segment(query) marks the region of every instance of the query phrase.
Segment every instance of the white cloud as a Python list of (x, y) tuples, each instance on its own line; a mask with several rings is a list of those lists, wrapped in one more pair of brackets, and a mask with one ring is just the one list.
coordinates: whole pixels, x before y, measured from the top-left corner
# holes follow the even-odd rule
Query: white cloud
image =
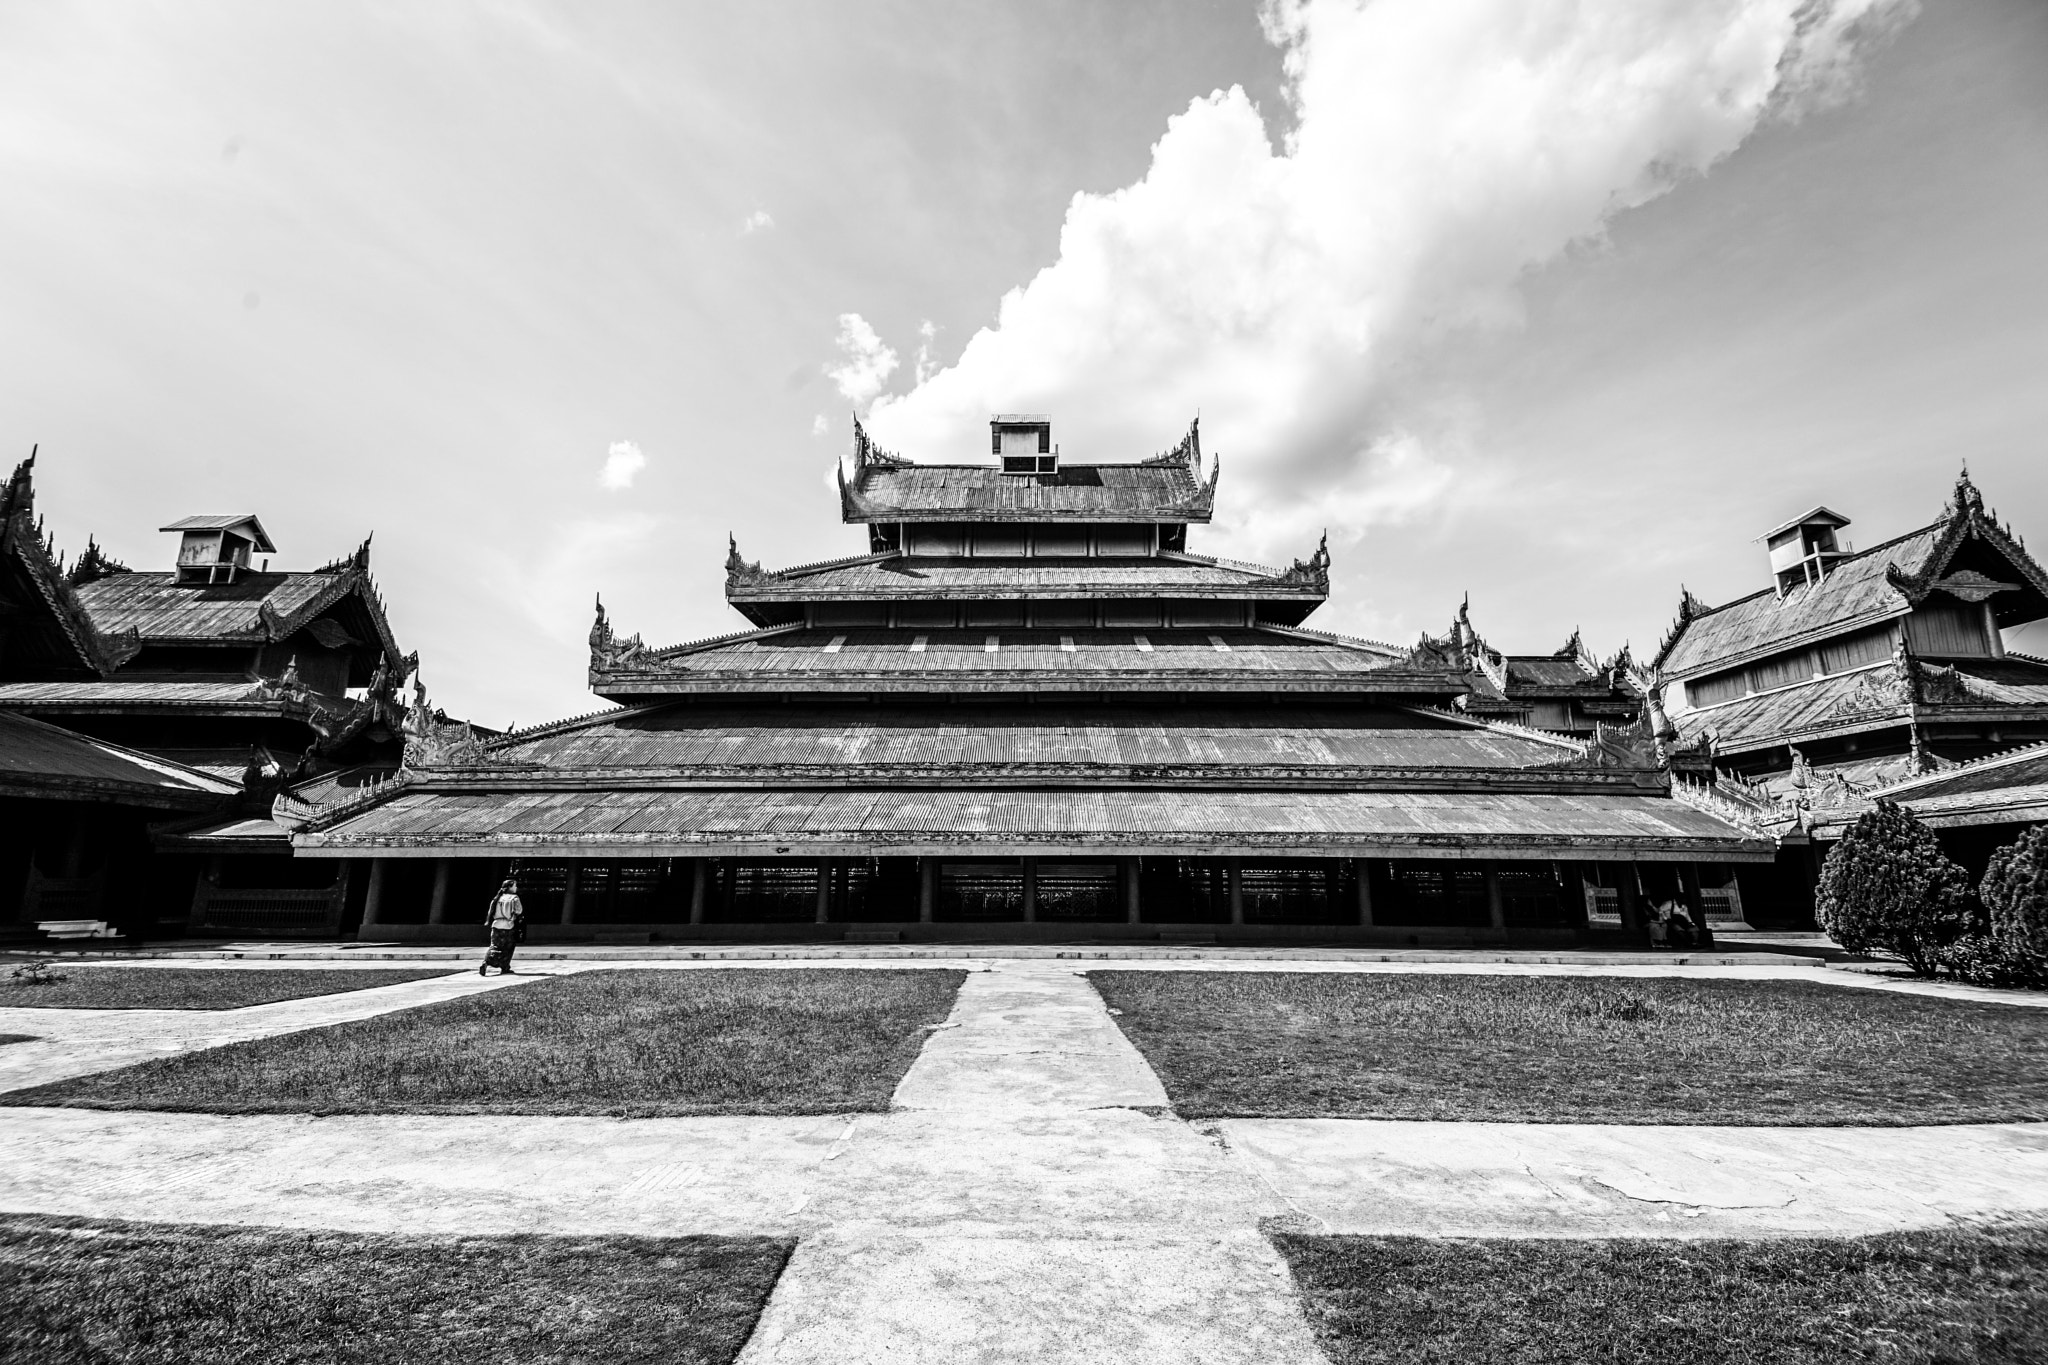
[(920, 325), (918, 332), (920, 340), (914, 370), (916, 383), (922, 385), (937, 372), (939, 367), (932, 351), (937, 332), (936, 322), (926, 318)]
[(899, 363), (897, 353), (885, 344), (859, 313), (840, 314), (837, 344), (844, 358), (841, 364), (824, 366), (824, 374), (833, 380), (842, 395), (857, 406), (868, 403), (878, 395)]
[(611, 442), (600, 476), (600, 485), (606, 489), (616, 491), (629, 488), (647, 463), (644, 453), (634, 442), (622, 440)]
[(821, 437), (827, 435), (830, 430), (830, 421), (823, 413), (814, 415), (811, 431), (814, 437)]
[(751, 235), (758, 232), (771, 229), (775, 226), (774, 220), (766, 209), (756, 209), (742, 220), (739, 231), (743, 235)]
[[(1206, 443), (1223, 448), (1236, 489), (1226, 505), (1257, 506), (1262, 519), (1247, 549), (1291, 545), (1328, 517), (1334, 540), (1367, 521), (1410, 515), (1451, 489), (1470, 494), (1485, 471), (1463, 453), (1457, 421), (1441, 422), (1430, 357), (1464, 328), (1513, 325), (1519, 316), (1518, 279), (1575, 243), (1599, 239), (1611, 217), (1711, 168), (1767, 118), (1840, 97), (1852, 88), (1858, 47), (1912, 15), (1910, 0), (1268, 0), (1265, 29), (1282, 51), (1296, 126), (1279, 147), (1241, 88), (1198, 99), (1169, 122), (1140, 181), (1109, 194), (1077, 193), (1066, 214), (1057, 261), (1002, 298), (996, 324), (971, 337), (953, 366), (928, 373), (928, 333), (910, 393), (879, 397), (870, 420), (888, 446), (929, 459), (976, 452), (990, 411), (1048, 411), (1068, 429), (1067, 449), (1079, 458), (1128, 459), (1166, 447), (1199, 409)], [(857, 315), (843, 317), (840, 343), (849, 356), (888, 357), (833, 371), (847, 394), (879, 395), (895, 358)]]

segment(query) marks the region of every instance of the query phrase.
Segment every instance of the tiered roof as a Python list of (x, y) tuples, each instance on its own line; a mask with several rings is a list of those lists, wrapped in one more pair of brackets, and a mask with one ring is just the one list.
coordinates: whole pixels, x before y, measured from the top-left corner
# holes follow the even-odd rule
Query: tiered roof
[[(1329, 591), (1327, 546), (1281, 570), (1185, 553), (1184, 527), (1208, 519), (1217, 476), (1202, 477), (1198, 433), (1143, 466), (1064, 466), (1047, 443), (1016, 459), (1028, 474), (980, 466), (922, 466), (882, 453), (857, 429), (851, 469), (841, 471), (843, 518), (870, 527), (872, 553), (773, 572), (728, 551), (727, 599), (757, 629), (661, 649), (617, 633), (600, 603), (590, 637), (592, 690), (627, 708), (493, 740), (421, 726), (400, 779), (312, 813), (293, 838), (305, 851), (426, 855), (453, 847), (512, 856), (673, 856), (809, 857), (950, 854), (1199, 854), (1263, 849), (1304, 854), (1463, 857), (1481, 849), (1522, 857), (1764, 858), (1769, 844), (1669, 798), (1649, 735), (1603, 732), (1588, 743), (1438, 710), (1470, 687), (1469, 664), (1430, 640), (1408, 650), (1300, 627)], [(904, 531), (915, 523), (1009, 523), (993, 534)], [(1067, 522), (1144, 523), (1157, 530), (1073, 530)], [(1150, 553), (1088, 554), (1107, 545), (1150, 545)], [(955, 547), (951, 554), (905, 553), (918, 545)]]

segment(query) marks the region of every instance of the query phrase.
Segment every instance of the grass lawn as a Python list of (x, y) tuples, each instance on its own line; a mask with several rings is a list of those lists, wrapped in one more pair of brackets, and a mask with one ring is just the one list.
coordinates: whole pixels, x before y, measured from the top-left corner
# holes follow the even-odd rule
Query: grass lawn
[(1888, 1365), (2020, 1365), (2048, 1360), (2048, 1226), (2023, 1224), (1984, 1230), (1949, 1230), (1847, 1239), (1712, 1241), (1622, 1240), (1490, 1240), (1278, 1235), (1273, 1239), (1292, 1266), (1307, 1314), (1332, 1365), (1459, 1365), (1500, 1360), (1522, 1365), (1573, 1365), (1593, 1361), (1649, 1365), (1827, 1365), (1880, 1360)]
[(52, 970), (64, 979), (34, 984), (0, 975), (0, 1008), (223, 1010), (365, 989), (451, 975), (456, 968), (441, 964), (430, 968), (309, 970), (147, 968), (62, 965)]
[(491, 1365), (533, 1362), (730, 1362), (744, 1344), (795, 1243), (766, 1237), (391, 1236), (0, 1215), (0, 1359), (38, 1365), (192, 1365), (237, 1362), (300, 1365)]
[(1161, 971), (1091, 973), (1092, 980), (1185, 1117), (1345, 1117), (1430, 1120), (1780, 1125), (1884, 1125), (2048, 1119), (2048, 1010), (1940, 999), (1804, 982), (1578, 977)]
[(710, 1114), (813, 1114), (882, 1111), (933, 1027), (947, 1016), (965, 972), (915, 969), (593, 970), (322, 1028), (245, 1041), (3, 1094), (0, 1103), (218, 1112), (595, 1114), (638, 1117)]

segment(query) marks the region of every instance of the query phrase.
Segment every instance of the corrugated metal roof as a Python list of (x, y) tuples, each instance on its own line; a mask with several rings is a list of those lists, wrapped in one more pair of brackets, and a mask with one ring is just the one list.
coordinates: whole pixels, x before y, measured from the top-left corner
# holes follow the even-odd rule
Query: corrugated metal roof
[(1688, 744), (1705, 730), (1713, 731), (1717, 750), (1735, 752), (1782, 743), (1811, 733), (1891, 723), (1905, 717), (1905, 700), (1885, 695), (1875, 687), (1875, 680), (1889, 676), (1888, 664), (1876, 668), (1829, 677), (1671, 717)]
[(1063, 465), (1055, 474), (1010, 476), (993, 466), (915, 465), (907, 464), (862, 467), (851, 488), (848, 521), (973, 519), (977, 520), (1208, 521), (1210, 510), (1204, 488), (1183, 465)]
[(593, 689), (610, 699), (701, 691), (1078, 690), (1372, 690), (1447, 695), (1464, 690), (1463, 676), (1446, 670), (1419, 670), (1372, 650), (1293, 633), (1238, 627), (1114, 630), (1085, 628), (860, 629), (823, 627), (749, 636), (682, 655), (658, 655), (644, 667), (593, 674)]
[(1989, 704), (2015, 706), (2048, 706), (2048, 667), (2025, 660), (2008, 658), (2000, 660), (1957, 661), (1951, 664), (1971, 694)]
[(1792, 589), (1781, 598), (1769, 589), (1693, 617), (1661, 664), (1664, 677), (1680, 679), (1727, 663), (1904, 614), (1911, 605), (1886, 579), (1886, 568), (1895, 563), (1906, 573), (1916, 572), (1938, 540), (1946, 523), (1938, 523), (1835, 562), (1824, 580)]
[(47, 799), (109, 799), (125, 804), (168, 809), (203, 809), (231, 797), (240, 790), (238, 784), (156, 757), (21, 716), (0, 712), (0, 790)]
[(983, 706), (877, 705), (792, 710), (682, 705), (636, 712), (493, 747), (501, 759), (556, 768), (665, 769), (807, 766), (1084, 764), (1122, 767), (1161, 765), (1281, 765), (1410, 768), (1517, 768), (1557, 764), (1567, 751), (1532, 738), (1475, 728), (1438, 727), (1399, 711), (1312, 705), (1275, 708), (1075, 706), (1017, 704)]
[(1759, 860), (1770, 858), (1773, 845), (1664, 795), (1554, 795), (1333, 791), (857, 790), (698, 790), (503, 792), (411, 791), (318, 833), (298, 833), (294, 843), (305, 850), (438, 850), (535, 856), (540, 849), (601, 856), (719, 851), (736, 855), (821, 856), (923, 851), (989, 855), (1052, 851), (1185, 853), (1255, 851), (1392, 856), (1610, 857)]
[(136, 573), (111, 575), (80, 587), (79, 596), (97, 629), (110, 635), (134, 628), (145, 641), (181, 643), (260, 641), (264, 636), (258, 608), (266, 604), (279, 616), (291, 616), (335, 583), (334, 574), (248, 572), (233, 583), (213, 585), (180, 584), (174, 574)]

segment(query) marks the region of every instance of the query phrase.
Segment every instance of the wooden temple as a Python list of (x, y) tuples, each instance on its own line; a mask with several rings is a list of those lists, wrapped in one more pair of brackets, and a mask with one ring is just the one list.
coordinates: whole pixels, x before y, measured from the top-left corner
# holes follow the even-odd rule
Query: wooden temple
[(79, 918), (103, 920), (132, 933), (336, 934), (349, 911), (346, 869), (294, 858), (288, 828), (272, 818), (276, 798), (291, 784), (344, 789), (396, 771), (401, 757), (399, 688), (417, 660), (401, 654), (369, 571), (369, 544), (314, 571), (273, 571), (266, 556), (277, 552), (257, 516), (193, 516), (162, 528), (179, 537), (175, 559), (162, 571), (131, 570), (91, 543), (73, 565), (59, 561), (34, 514), (33, 455), (0, 489), (0, 800), (14, 803), (0, 831), (0, 927)]
[(1896, 800), (1936, 827), (1967, 869), (1980, 874), (1991, 849), (2048, 816), (2048, 661), (2009, 651), (2001, 632), (2048, 616), (2048, 575), (1993, 513), (1965, 470), (1937, 520), (1858, 552), (1840, 535), (1850, 519), (1820, 506), (1765, 533), (1771, 585), (1717, 608), (1682, 592), (1678, 618), (1651, 664), (1678, 746), (1709, 761), (1679, 784), (1781, 843), (1778, 891), (1791, 918), (1815, 877), (1823, 848), (1879, 796)]
[(1157, 457), (1115, 465), (1065, 461), (1042, 415), (994, 418), (987, 461), (931, 465), (884, 452), (858, 427), (838, 481), (843, 521), (865, 532), (858, 554), (768, 570), (728, 545), (726, 595), (747, 629), (663, 648), (619, 632), (600, 603), (590, 635), (590, 688), (614, 709), (493, 738), (437, 720), (418, 700), (406, 725), (406, 763), (390, 780), (281, 813), (301, 859), (365, 867), (362, 939), (468, 939), (495, 878), (517, 875), (536, 938), (749, 938), (1358, 940), (1403, 943), (1570, 942), (1632, 927), (1651, 904), (1679, 902), (1720, 923), (1737, 923), (1739, 869), (1771, 863), (1774, 841), (1673, 786), (1651, 715), (1621, 725), (1613, 673), (1572, 656), (1496, 687), (1514, 721), (1457, 702), (1511, 661), (1457, 636), (1401, 648), (1306, 626), (1330, 592), (1325, 545), (1280, 569), (1200, 554), (1190, 539), (1211, 517), (1219, 479), (1196, 430)]

